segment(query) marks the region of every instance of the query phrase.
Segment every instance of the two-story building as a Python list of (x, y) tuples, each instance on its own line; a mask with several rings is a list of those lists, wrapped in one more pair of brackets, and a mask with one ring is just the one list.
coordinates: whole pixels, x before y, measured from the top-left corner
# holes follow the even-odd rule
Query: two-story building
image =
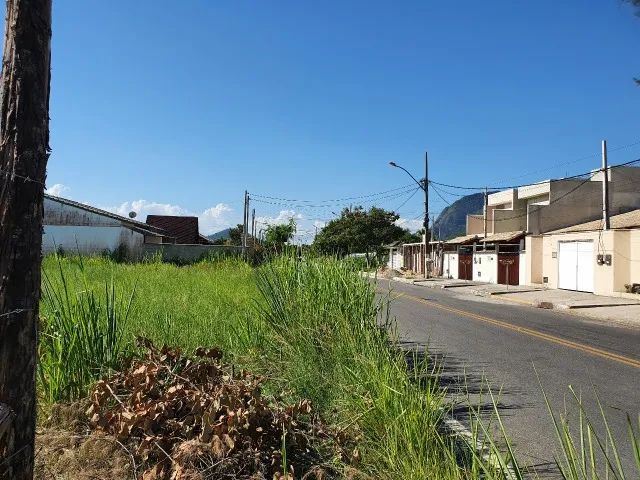
[[(589, 280), (579, 284), (566, 281), (565, 271), (578, 270), (579, 266), (569, 260), (568, 248), (575, 249), (576, 245), (559, 245), (561, 235), (568, 235), (575, 226), (598, 234), (598, 243), (611, 235), (616, 238), (631, 238), (631, 234), (602, 234), (602, 228), (593, 229), (593, 222), (603, 218), (603, 187), (604, 173), (600, 168), (585, 178), (554, 179), (488, 194), (483, 215), (468, 215), (466, 236), (478, 236), (473, 246), (461, 245), (456, 248), (459, 259), (468, 260), (464, 255), (472, 255), (473, 267), (470, 278), (494, 283), (523, 284), (545, 284), (552, 287), (606, 293), (620, 290), (628, 283), (640, 282), (633, 272), (638, 268), (636, 264), (622, 266), (620, 271), (629, 272), (610, 281), (591, 278), (601, 270), (584, 270)], [(640, 168), (627, 166), (608, 168), (608, 186), (609, 214), (612, 219), (617, 217), (615, 229), (628, 231), (636, 228), (629, 219), (636, 216), (616, 217), (640, 208)], [(603, 249), (598, 247), (597, 242), (581, 233), (585, 240), (577, 247), (585, 251), (581, 258), (589, 258), (592, 265), (598, 266)], [(629, 252), (618, 259), (623, 263), (631, 262), (635, 252)], [(461, 278), (468, 278), (468, 267), (459, 265), (457, 274), (466, 273)], [(566, 243), (574, 241), (567, 238)]]

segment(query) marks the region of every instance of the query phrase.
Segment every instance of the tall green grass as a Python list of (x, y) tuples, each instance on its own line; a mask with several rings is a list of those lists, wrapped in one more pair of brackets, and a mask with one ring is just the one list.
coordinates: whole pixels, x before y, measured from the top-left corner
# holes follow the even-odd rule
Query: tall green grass
[(231, 357), (250, 356), (251, 339), (257, 338), (254, 305), (257, 294), (252, 267), (236, 259), (224, 259), (205, 261), (186, 267), (162, 263), (157, 259), (138, 264), (123, 264), (104, 257), (54, 256), (47, 256), (43, 262), (43, 290), (41, 309), (39, 388), (42, 399), (47, 403), (77, 399), (85, 395), (90, 384), (108, 372), (133, 351), (134, 338), (139, 334), (159, 344), (168, 344), (190, 349), (203, 345), (218, 345)]
[(361, 458), (359, 469), (363, 475), (373, 478), (394, 478), (413, 479), (504, 478), (507, 470), (487, 459), (483, 459), (473, 448), (466, 448), (461, 456), (459, 442), (444, 431), (443, 420), (447, 410), (443, 393), (436, 383), (431, 366), (416, 354), (408, 364), (405, 352), (398, 348), (384, 301), (376, 299), (375, 287), (346, 264), (334, 259), (302, 259), (281, 257), (260, 269), (258, 276), (258, 285), (264, 301), (261, 307), (262, 316), (267, 327), (265, 334), (265, 354), (274, 375), (272, 380), (295, 395), (310, 398), (325, 416), (357, 440)]
[(595, 480), (604, 479), (627, 480), (640, 478), (640, 414), (635, 421), (627, 414), (628, 439), (634, 459), (634, 466), (630, 466), (622, 461), (619, 442), (612, 433), (608, 419), (600, 399), (596, 393), (596, 402), (599, 408), (598, 416), (605, 431), (595, 428), (593, 416), (589, 414), (585, 408), (581, 397), (575, 392), (573, 388), (569, 387), (572, 399), (578, 410), (578, 417), (577, 428), (572, 426), (566, 414), (560, 415), (555, 413), (546, 394), (543, 389), (544, 397), (554, 428), (558, 442), (560, 455), (556, 462), (564, 480)]
[[(134, 293), (130, 293), (128, 297), (120, 298), (113, 281), (106, 282), (101, 290), (92, 288), (88, 283), (82, 262), (79, 262), (79, 275), (83, 288), (79, 290), (70, 290), (60, 259), (57, 271), (46, 273), (44, 277), (39, 350), (39, 371), (40, 390), (47, 403), (72, 400), (84, 396), (89, 385), (119, 365), (122, 359), (130, 350), (128, 343), (124, 340), (123, 332), (131, 309)], [(56, 276), (59, 281), (54, 281), (52, 275)]]

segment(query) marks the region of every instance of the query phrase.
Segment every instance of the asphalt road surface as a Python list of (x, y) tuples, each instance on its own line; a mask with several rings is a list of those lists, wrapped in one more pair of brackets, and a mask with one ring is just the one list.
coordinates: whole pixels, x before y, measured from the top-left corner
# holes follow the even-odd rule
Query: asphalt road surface
[[(584, 318), (572, 314), (515, 305), (453, 293), (447, 290), (433, 289), (378, 279), (378, 290), (387, 292), (391, 288), (393, 298), (391, 312), (395, 315), (400, 339), (408, 345), (427, 344), (428, 355), (442, 366), (441, 382), (448, 387), (450, 397), (457, 402), (469, 398), (488, 412), (492, 410), (490, 398), (481, 393), (489, 384), (494, 392), (501, 391), (499, 398), (499, 411), (520, 462), (535, 470), (541, 477), (554, 478), (559, 476), (554, 459), (559, 453), (557, 441), (541, 389), (540, 382), (557, 413), (567, 411), (575, 426), (577, 408), (569, 389), (570, 384), (582, 397), (583, 404), (600, 432), (602, 428), (595, 391), (603, 404), (614, 437), (620, 442), (622, 459), (632, 479), (637, 475), (629, 440), (626, 414), (630, 413), (637, 427), (640, 410), (640, 330)], [(468, 409), (463, 402), (453, 413), (464, 424), (468, 424)]]

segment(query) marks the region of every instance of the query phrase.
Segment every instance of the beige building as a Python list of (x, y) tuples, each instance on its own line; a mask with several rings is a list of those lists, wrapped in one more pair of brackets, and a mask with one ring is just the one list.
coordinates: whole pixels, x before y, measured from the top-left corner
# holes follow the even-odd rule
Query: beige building
[[(488, 194), (487, 206), (483, 215), (468, 215), (467, 220), (467, 235), (477, 235), (482, 238), (485, 234), (485, 215), (487, 239), (503, 234), (515, 238), (516, 233), (527, 233), (521, 243), (517, 262), (517, 283), (529, 285), (544, 284), (550, 287), (604, 294), (625, 291), (625, 284), (640, 283), (637, 258), (640, 253), (640, 225), (636, 224), (640, 207), (640, 167), (612, 167), (607, 171), (609, 188), (609, 209), (612, 230), (601, 232), (603, 187), (604, 171), (595, 170), (588, 178), (551, 180)], [(473, 248), (474, 266), (491, 256), (480, 239)], [(506, 283), (496, 276), (492, 275), (484, 278), (491, 282)]]
[[(548, 180), (534, 184), (489, 194), (487, 201), (487, 235), (518, 231), (525, 231), (530, 234), (536, 235), (597, 219), (602, 216), (602, 185), (603, 173), (597, 169), (586, 179), (568, 179)], [(615, 215), (640, 207), (640, 167), (617, 167), (608, 169), (609, 179), (609, 194), (610, 214)], [(467, 220), (467, 234), (484, 235), (484, 215), (468, 215)]]
[(626, 213), (612, 216), (609, 230), (602, 230), (602, 220), (597, 220), (553, 231), (541, 236), (527, 236), (525, 251), (533, 261), (524, 279), (526, 284), (544, 284), (550, 287), (589, 292), (601, 295), (608, 295), (627, 291), (626, 285), (640, 284), (640, 209)]

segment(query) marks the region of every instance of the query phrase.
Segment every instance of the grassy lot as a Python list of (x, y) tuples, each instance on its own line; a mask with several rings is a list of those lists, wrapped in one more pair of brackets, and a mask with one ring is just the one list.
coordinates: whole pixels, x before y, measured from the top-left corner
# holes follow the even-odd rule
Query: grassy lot
[[(190, 351), (199, 346), (217, 347), (223, 350), (226, 360), (266, 376), (266, 393), (291, 401), (308, 398), (342, 444), (327, 461), (350, 478), (417, 478), (446, 479), (505, 478), (506, 464), (515, 462), (508, 448), (500, 454), (488, 438), (487, 448), (493, 453), (489, 461), (443, 432), (442, 422), (448, 408), (431, 366), (396, 349), (385, 302), (376, 299), (374, 285), (360, 276), (353, 265), (332, 259), (298, 259), (282, 256), (256, 269), (233, 258), (180, 267), (163, 263), (119, 264), (105, 258), (47, 257), (44, 264), (39, 386), (44, 405), (84, 397), (93, 382), (121, 365), (122, 359), (134, 352), (135, 335)], [(578, 465), (565, 478), (592, 478), (580, 474), (589, 470), (581, 447), (575, 450), (561, 420), (558, 429), (563, 451), (570, 452), (567, 462)]]

